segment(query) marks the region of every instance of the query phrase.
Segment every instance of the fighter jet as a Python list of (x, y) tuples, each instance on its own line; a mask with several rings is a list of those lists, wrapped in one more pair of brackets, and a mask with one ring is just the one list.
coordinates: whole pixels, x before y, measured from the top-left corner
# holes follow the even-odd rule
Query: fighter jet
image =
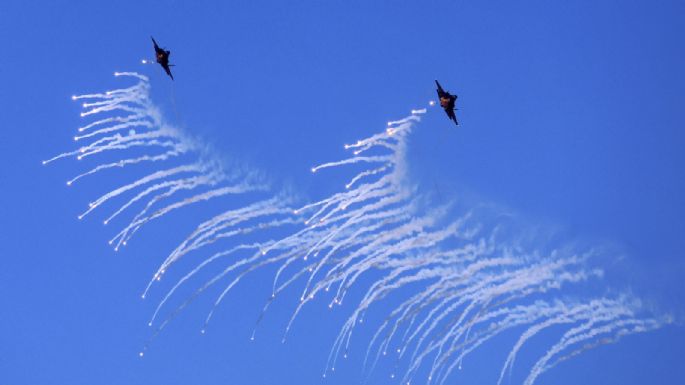
[(170, 70), (170, 66), (174, 66), (169, 63), (169, 57), (171, 52), (159, 47), (157, 43), (153, 37), (151, 37), (154, 46), (156, 58), (156, 62), (162, 66), (165, 71), (170, 77), (173, 81), (173, 76)]
[(458, 122), (454, 111), (456, 110), (455, 105), (457, 99), (457, 95), (453, 95), (443, 89), (436, 79), (437, 91), (441, 107), (444, 109), (449, 119), (454, 121), (457, 126)]

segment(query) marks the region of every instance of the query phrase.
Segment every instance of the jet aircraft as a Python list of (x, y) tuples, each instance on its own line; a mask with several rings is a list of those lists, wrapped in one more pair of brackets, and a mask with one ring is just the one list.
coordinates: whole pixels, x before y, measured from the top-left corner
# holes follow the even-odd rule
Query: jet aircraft
[(171, 52), (159, 47), (157, 43), (153, 37), (151, 37), (154, 46), (156, 58), (156, 62), (162, 66), (165, 71), (172, 80), (174, 79), (169, 68), (174, 65), (169, 64), (169, 57)]
[(437, 91), (441, 107), (444, 109), (449, 119), (454, 121), (457, 126), (458, 122), (456, 118), (455, 111), (456, 110), (455, 106), (457, 98), (457, 95), (453, 95), (443, 89), (437, 80), (435, 80), (437, 87)]

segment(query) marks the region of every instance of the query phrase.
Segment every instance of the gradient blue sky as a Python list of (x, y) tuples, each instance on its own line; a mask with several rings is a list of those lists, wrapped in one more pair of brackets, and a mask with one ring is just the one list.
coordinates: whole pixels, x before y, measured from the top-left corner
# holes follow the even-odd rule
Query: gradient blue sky
[[(381, 130), (388, 119), (401, 117), (434, 97), (433, 78), (460, 96), (459, 128), (450, 125), (441, 110), (432, 109), (412, 139), (411, 155), (416, 181), (442, 191), (496, 204), (521, 214), (528, 222), (557, 228), (569, 237), (614, 247), (629, 259), (608, 267), (612, 274), (660, 308), (682, 315), (685, 237), (683, 95), (685, 87), (685, 3), (677, 1), (370, 1), (132, 2), (23, 1), (5, 0), (0, 7), (0, 197), (0, 384), (247, 384), (319, 384), (325, 358), (343, 315), (321, 315), (325, 306), (309, 308), (286, 345), (280, 344), (280, 334), (294, 303), (276, 304), (253, 344), (247, 338), (268, 290), (258, 275), (227, 303), (206, 337), (198, 333), (210, 301), (201, 299), (157, 338), (143, 360), (136, 355), (151, 333), (146, 325), (160, 292), (149, 302), (138, 297), (149, 276), (177, 239), (200, 221), (187, 212), (152, 225), (122, 253), (115, 254), (106, 244), (114, 229), (101, 227), (98, 216), (79, 223), (75, 218), (89, 200), (101, 193), (107, 174), (68, 189), (63, 183), (80, 170), (71, 160), (44, 168), (39, 161), (73, 147), (71, 138), (79, 123), (79, 106), (68, 98), (73, 94), (104, 90), (122, 85), (110, 75), (116, 70), (136, 70), (151, 76), (155, 98), (177, 125), (210, 142), (221, 153), (265, 171), (277, 183), (293, 184), (305, 195), (319, 197), (336, 187), (307, 171), (312, 164), (342, 157), (342, 144)], [(658, 332), (628, 338), (616, 345), (600, 348), (564, 364), (540, 378), (539, 384), (683, 384), (684, 329), (670, 326)], [(139, 59), (152, 56), (149, 35), (172, 50), (176, 82), (170, 82), (157, 66), (142, 66)], [(481, 383), (492, 379), (477, 367), (509, 344), (494, 345), (464, 363), (473, 367), (452, 383)], [(324, 384), (358, 384), (360, 366), (353, 359)], [(526, 362), (520, 362), (513, 383), (525, 374)], [(379, 377), (376, 383), (394, 383)]]

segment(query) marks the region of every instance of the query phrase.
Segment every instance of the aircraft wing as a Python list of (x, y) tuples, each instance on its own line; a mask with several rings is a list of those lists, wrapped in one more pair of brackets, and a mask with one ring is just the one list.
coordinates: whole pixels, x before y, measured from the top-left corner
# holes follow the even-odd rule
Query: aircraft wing
[(454, 110), (446, 110), (446, 112), (450, 120), (454, 121), (457, 126), (458, 124), (458, 122), (456, 118), (456, 114), (455, 114)]
[(446, 93), (441, 86), (437, 80), (435, 80), (435, 82), (438, 88), (437, 89), (438, 94), (441, 98)]
[(165, 71), (172, 80), (174, 79), (172, 74), (168, 65), (163, 65), (163, 67)]

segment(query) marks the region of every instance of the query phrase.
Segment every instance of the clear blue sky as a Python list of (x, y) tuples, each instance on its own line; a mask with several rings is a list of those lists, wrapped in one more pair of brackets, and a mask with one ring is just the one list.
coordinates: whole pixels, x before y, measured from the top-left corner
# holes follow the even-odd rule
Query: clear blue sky
[[(461, 194), (509, 208), (533, 223), (556, 227), (567, 236), (616, 247), (630, 258), (615, 270), (637, 295), (680, 315), (684, 309), (685, 137), (683, 118), (685, 4), (678, 1), (455, 1), (207, 2), (37, 2), (8, 0), (0, 5), (0, 197), (0, 384), (208, 384), (318, 384), (328, 350), (342, 318), (312, 307), (298, 324), (289, 343), (282, 345), (279, 337), (293, 303), (275, 306), (253, 344), (248, 338), (266, 291), (259, 291), (260, 275), (224, 307), (221, 320), (206, 337), (198, 334), (209, 301), (199, 301), (155, 340), (144, 360), (136, 355), (151, 333), (146, 325), (156, 301), (141, 301), (139, 295), (153, 270), (175, 244), (164, 237), (165, 226), (194, 219), (182, 213), (172, 221), (154, 224), (124, 252), (116, 254), (105, 244), (113, 229), (101, 228), (98, 217), (82, 222), (75, 220), (87, 201), (102, 192), (99, 177), (68, 189), (63, 183), (79, 169), (70, 161), (43, 168), (39, 161), (71, 148), (80, 110), (69, 96), (120, 86), (111, 75), (114, 70), (136, 70), (151, 76), (155, 98), (178, 125), (211, 142), (219, 152), (265, 171), (277, 182), (293, 184), (306, 195), (321, 196), (321, 180), (307, 172), (312, 164), (341, 157), (341, 145), (380, 130), (388, 119), (401, 117), (434, 97), (433, 78), (460, 96), (459, 128), (452, 127), (440, 110), (431, 110), (413, 139), (411, 153), (418, 181), (449, 194)], [(615, 345), (599, 348), (564, 364), (540, 378), (539, 384), (683, 384), (684, 328), (670, 327), (653, 333), (630, 337)], [(141, 66), (140, 59), (152, 57), (149, 35), (172, 50), (176, 81), (171, 83), (157, 66)], [(357, 384), (361, 368), (350, 363), (326, 384)], [(177, 110), (169, 108), (174, 94)]]

